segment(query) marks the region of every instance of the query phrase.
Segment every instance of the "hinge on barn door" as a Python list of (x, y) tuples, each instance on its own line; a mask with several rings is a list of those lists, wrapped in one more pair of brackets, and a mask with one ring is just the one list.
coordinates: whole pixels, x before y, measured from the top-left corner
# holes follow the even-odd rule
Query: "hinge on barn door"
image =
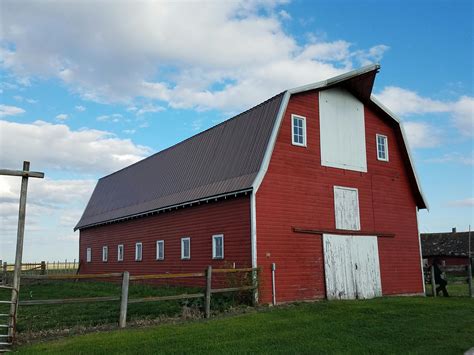
[[(8, 313), (0, 313), (0, 353), (10, 352), (13, 343), (13, 339), (15, 334), (16, 315), (16, 302), (9, 300), (11, 301), (0, 300), (0, 305), (5, 305), (10, 308)], [(0, 285), (0, 289), (4, 289), (11, 290), (12, 295), (18, 291), (11, 286), (5, 285)], [(12, 297), (10, 298), (18, 300), (18, 297)], [(13, 304), (15, 307), (12, 307)]]

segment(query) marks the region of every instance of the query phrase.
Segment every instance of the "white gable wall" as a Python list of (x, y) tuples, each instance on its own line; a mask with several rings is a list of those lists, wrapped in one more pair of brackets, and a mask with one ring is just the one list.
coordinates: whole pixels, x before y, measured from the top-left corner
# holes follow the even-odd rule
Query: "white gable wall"
[(326, 166), (351, 170), (363, 172), (367, 172), (367, 165), (365, 135), (364, 107), (362, 103), (346, 90), (339, 88), (326, 89), (319, 92), (320, 130), (321, 165)]

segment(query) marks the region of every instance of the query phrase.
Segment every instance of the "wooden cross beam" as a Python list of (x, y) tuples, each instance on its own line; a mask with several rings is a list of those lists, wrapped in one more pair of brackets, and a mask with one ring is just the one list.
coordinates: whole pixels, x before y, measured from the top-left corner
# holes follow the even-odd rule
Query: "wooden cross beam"
[(0, 175), (13, 176), (22, 176), (20, 197), (19, 212), (17, 235), (17, 241), (15, 261), (15, 266), (13, 280), (13, 288), (11, 300), (9, 329), (9, 335), (12, 339), (14, 336), (15, 327), (17, 316), (20, 282), (21, 266), (22, 262), (23, 246), (26, 211), (26, 204), (28, 181), (28, 177), (37, 178), (44, 178), (44, 173), (40, 172), (35, 172), (29, 171), (30, 162), (24, 160), (23, 165), (23, 170), (16, 170), (0, 169)]

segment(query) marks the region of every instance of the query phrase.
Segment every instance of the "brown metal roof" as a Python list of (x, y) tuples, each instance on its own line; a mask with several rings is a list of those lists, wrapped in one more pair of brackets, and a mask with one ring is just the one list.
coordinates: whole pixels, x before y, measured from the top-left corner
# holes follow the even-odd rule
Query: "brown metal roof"
[[(423, 257), (436, 256), (454, 256), (467, 257), (469, 254), (469, 232), (450, 232), (448, 233), (434, 233), (420, 234), (421, 239), (422, 251)], [(474, 248), (474, 233), (472, 233), (471, 240), (471, 249)], [(471, 253), (474, 253), (474, 250), (471, 250)]]
[(250, 189), (260, 168), (284, 93), (281, 93), (253, 108), (173, 146), (99, 180), (82, 216), (75, 229), (79, 229), (107, 222), (205, 198)]

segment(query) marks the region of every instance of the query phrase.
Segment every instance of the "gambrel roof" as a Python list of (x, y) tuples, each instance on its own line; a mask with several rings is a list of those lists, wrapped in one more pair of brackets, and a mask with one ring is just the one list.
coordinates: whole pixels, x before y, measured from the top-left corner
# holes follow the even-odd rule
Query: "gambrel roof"
[(363, 102), (376, 108), (396, 125), (406, 155), (407, 167), (410, 172), (418, 208), (427, 208), (416, 173), (402, 126), (397, 117), (375, 99), (371, 94), (374, 81), (380, 66), (375, 64), (317, 83), (285, 91), (254, 107), (222, 123), (132, 165), (100, 179), (97, 184), (82, 216), (75, 229), (80, 229), (131, 218), (212, 198), (250, 191), (257, 191), (268, 167), (275, 142), (290, 96), (301, 92), (338, 86), (344, 87)]

